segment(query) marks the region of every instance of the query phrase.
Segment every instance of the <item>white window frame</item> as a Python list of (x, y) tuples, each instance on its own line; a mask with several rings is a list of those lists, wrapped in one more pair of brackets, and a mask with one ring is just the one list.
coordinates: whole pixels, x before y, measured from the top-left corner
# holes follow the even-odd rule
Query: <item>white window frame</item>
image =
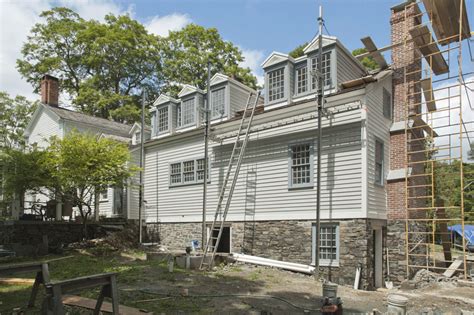
[(108, 188), (105, 189), (99, 192), (99, 201), (102, 202), (107, 202), (109, 198), (108, 197)]
[[(336, 255), (336, 259), (322, 259), (320, 256), (319, 262), (320, 266), (325, 266), (338, 267), (340, 258), (340, 229), (338, 223), (320, 223), (320, 229), (330, 227), (334, 228), (335, 238)], [(316, 247), (317, 241), (316, 224), (312, 224), (312, 265), (315, 265), (316, 261), (316, 252), (320, 253), (319, 252)], [(333, 247), (331, 246), (325, 246), (328, 247)], [(321, 248), (322, 246), (317, 247)]]
[(152, 136), (156, 136), (158, 134), (157, 121), (157, 114), (156, 107), (151, 113), (151, 122), (152, 132)]
[[(293, 143), (288, 146), (288, 185), (289, 189), (300, 188), (310, 188), (314, 187), (314, 146), (312, 142), (302, 142), (298, 143)], [(293, 165), (293, 148), (299, 146), (305, 146), (305, 145), (309, 146), (309, 151), (310, 155), (309, 158), (310, 176), (310, 180), (308, 183), (304, 183), (298, 184), (293, 183), (293, 168), (298, 166)]]
[[(156, 133), (157, 135), (169, 132), (170, 128), (170, 123), (169, 119), (170, 115), (170, 109), (168, 105), (160, 107), (158, 107), (156, 111), (156, 127), (157, 131)], [(163, 118), (160, 116), (162, 111), (163, 111), (166, 110), (166, 119), (164, 120), (160, 119)], [(161, 129), (161, 123), (163, 122), (166, 121), (166, 129)]]
[[(268, 72), (267, 77), (268, 75), (268, 99), (270, 103), (275, 102), (281, 100), (285, 98), (285, 67), (281, 67), (274, 70)], [(274, 80), (278, 80), (278, 82), (271, 82)], [(274, 85), (272, 88), (272, 84)]]
[[(198, 173), (204, 170), (198, 170), (198, 161), (205, 159), (202, 156), (201, 158), (189, 159), (174, 162), (170, 162), (168, 167), (169, 171), (168, 177), (169, 181), (169, 187), (183, 186), (197, 184), (201, 184), (205, 181), (202, 179), (198, 179)], [(193, 161), (193, 171), (192, 171), (193, 176), (193, 180), (185, 181), (185, 174), (184, 167), (185, 163), (189, 163)], [(172, 175), (178, 175), (178, 173), (172, 173), (172, 166), (178, 164), (180, 165), (180, 183), (172, 183)], [(208, 167), (207, 178), (209, 184), (210, 182), (210, 159), (208, 159)], [(191, 174), (191, 172), (187, 173)]]
[[(196, 123), (196, 105), (195, 98), (193, 97), (191, 98), (183, 99), (181, 103), (178, 105), (177, 110), (177, 124), (178, 128), (182, 128), (195, 125)], [(185, 124), (184, 121), (185, 114), (188, 114), (183, 110), (189, 110), (191, 117), (192, 115), (193, 121)], [(188, 108), (185, 107), (188, 106), (188, 103), (193, 105)]]
[[(225, 116), (227, 111), (226, 108), (226, 87), (224, 86), (225, 87), (218, 88), (214, 90), (211, 90), (211, 104), (210, 108), (211, 114), (211, 119), (219, 119)], [(218, 104), (223, 106), (222, 107), (222, 112), (218, 113), (220, 112), (215, 113), (215, 109), (216, 103), (217, 100), (222, 100), (222, 104)], [(218, 93), (222, 93), (219, 96)]]
[(382, 97), (382, 104), (383, 114), (385, 118), (390, 119), (392, 118), (392, 96), (390, 92), (385, 88), (383, 88)]
[[(330, 52), (325, 52), (323, 53), (322, 62), (322, 66), (323, 70), (322, 70), (324, 77), (324, 89), (332, 87), (333, 83), (332, 76), (332, 51), (328, 51)], [(311, 58), (311, 71), (315, 71), (317, 70), (318, 62), (318, 57), (316, 56)], [(318, 89), (317, 84), (317, 76), (315, 76), (311, 75), (311, 90), (314, 91)]]
[[(374, 147), (374, 180), (375, 184), (382, 186), (384, 185), (385, 174), (384, 170), (385, 164), (385, 146), (384, 142), (380, 139), (379, 138), (375, 138)], [(377, 149), (378, 145), (381, 145), (381, 161), (377, 161)], [(380, 174), (381, 175), (377, 176), (377, 170), (379, 166), (380, 168)]]
[[(306, 63), (303, 65), (297, 66), (295, 70), (295, 95), (301, 95), (307, 93), (309, 90), (309, 84), (308, 67)], [(300, 91), (299, 91), (302, 87), (299, 83), (304, 81), (300, 81), (300, 75), (301, 77), (305, 76), (304, 83), (304, 90)], [(301, 76), (299, 72), (302, 70), (305, 70), (305, 74), (301, 74)]]

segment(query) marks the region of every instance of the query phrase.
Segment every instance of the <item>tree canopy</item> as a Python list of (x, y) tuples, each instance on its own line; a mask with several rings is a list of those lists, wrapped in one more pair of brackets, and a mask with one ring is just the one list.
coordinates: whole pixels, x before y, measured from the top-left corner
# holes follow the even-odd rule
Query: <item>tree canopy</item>
[[(376, 62), (373, 58), (372, 56), (367, 56), (360, 60), (362, 64), (366, 69), (370, 70), (374, 70), (380, 67), (378, 65)], [(366, 48), (359, 48), (352, 51), (352, 55), (355, 56), (368, 52)]]
[(220, 72), (230, 76), (243, 83), (253, 88), (256, 88), (256, 78), (251, 73), (250, 68), (241, 68), (238, 64), (244, 60), (242, 53), (238, 47), (228, 41), (224, 41), (216, 28), (207, 28), (194, 24), (190, 24), (180, 30), (170, 32), (168, 37), (164, 39), (163, 54), (163, 76), (164, 80), (163, 91), (176, 95), (182, 84), (189, 84), (204, 89), (206, 88), (207, 74), (207, 68), (208, 60), (211, 64), (211, 75)]
[(222, 72), (252, 87), (256, 87), (256, 79), (248, 68), (244, 68), (239, 65), (243, 60), (242, 52), (234, 44), (223, 40), (216, 28), (206, 28), (192, 24), (179, 31), (170, 32), (169, 37), (160, 37), (149, 33), (141, 23), (126, 15), (106, 15), (104, 21), (86, 20), (72, 10), (64, 7), (57, 7), (41, 13), (43, 21), (34, 25), (22, 49), (22, 57), (17, 60), (17, 68), (21, 74), (38, 92), (41, 78), (46, 73), (60, 78), (60, 90), (70, 97), (73, 105), (79, 111), (102, 118), (111, 118), (116, 121), (129, 123), (139, 120), (141, 93), (146, 90), (147, 103), (151, 103), (161, 91), (175, 94), (181, 84), (192, 84), (204, 90), (207, 76), (207, 61), (211, 61), (213, 73)]
[(35, 25), (22, 49), (22, 58), (17, 61), (17, 70), (38, 90), (41, 77), (46, 73), (56, 76), (60, 79), (60, 89), (70, 95), (73, 104), (78, 110), (92, 115), (124, 122), (133, 122), (139, 118), (139, 94), (144, 90), (149, 91), (150, 98), (154, 96), (161, 80), (160, 45), (157, 36), (148, 33), (143, 25), (126, 15), (121, 16), (107, 15), (103, 23), (93, 20), (86, 21), (71, 9), (59, 7), (40, 14), (44, 21)]
[(12, 99), (8, 93), (0, 91), (0, 149), (5, 148), (21, 147), (25, 145), (24, 131), (36, 107), (36, 104), (29, 101), (24, 97), (19, 95)]
[(305, 43), (298, 46), (290, 52), (289, 53), (290, 56), (294, 58), (297, 58), (303, 56), (304, 54), (303, 50), (308, 44), (306, 41)]

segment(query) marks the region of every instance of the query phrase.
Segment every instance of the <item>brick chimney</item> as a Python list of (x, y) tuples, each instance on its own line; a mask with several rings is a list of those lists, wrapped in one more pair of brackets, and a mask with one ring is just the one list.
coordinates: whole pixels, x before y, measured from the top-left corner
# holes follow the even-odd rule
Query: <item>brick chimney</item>
[[(407, 212), (406, 195), (406, 183), (405, 175), (407, 170), (413, 174), (420, 173), (419, 167), (407, 167), (405, 162), (407, 154), (406, 147), (409, 142), (411, 152), (415, 151), (415, 146), (420, 146), (420, 150), (423, 150), (423, 142), (411, 140), (422, 137), (421, 129), (415, 130), (405, 133), (405, 122), (408, 116), (407, 112), (412, 115), (420, 112), (421, 92), (420, 82), (422, 65), (420, 55), (413, 42), (407, 41), (406, 43), (392, 48), (392, 67), (393, 71), (392, 84), (393, 114), (393, 124), (390, 136), (390, 171), (398, 175), (387, 182), (387, 245), (390, 251), (390, 280), (398, 284), (407, 277), (405, 249), (405, 219), (408, 214), (412, 219), (415, 214), (411, 210)], [(408, 30), (421, 24), (421, 18), (419, 6), (411, 0), (408, 0), (391, 8), (391, 45), (403, 43), (409, 35)], [(410, 161), (422, 160), (424, 156), (410, 155)], [(415, 206), (409, 201), (409, 207), (413, 208)], [(424, 195), (425, 193), (418, 191), (417, 195)], [(416, 193), (411, 189), (410, 195)]]
[(57, 78), (47, 74), (42, 77), (41, 84), (41, 102), (48, 105), (58, 107), (59, 89), (59, 82), (58, 78)]

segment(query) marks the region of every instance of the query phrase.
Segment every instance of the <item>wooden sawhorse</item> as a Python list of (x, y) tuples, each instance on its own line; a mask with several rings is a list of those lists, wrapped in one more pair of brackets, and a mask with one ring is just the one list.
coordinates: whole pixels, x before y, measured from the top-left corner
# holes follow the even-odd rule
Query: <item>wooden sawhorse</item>
[(50, 278), (49, 274), (48, 263), (44, 262), (34, 262), (32, 263), (15, 264), (0, 266), (0, 276), (8, 276), (16, 274), (25, 273), (36, 272), (36, 275), (32, 290), (28, 304), (28, 307), (33, 307), (34, 305), (40, 284), (45, 285), (50, 282)]
[(85, 289), (101, 286), (102, 287), (93, 314), (98, 315), (101, 309), (104, 298), (108, 297), (112, 299), (112, 309), (114, 315), (119, 315), (119, 310), (118, 291), (116, 281), (116, 273), (103, 273), (105, 274), (100, 274), (82, 277), (61, 281), (47, 283), (45, 287), (47, 296), (46, 305), (47, 310), (46, 314), (51, 315), (64, 315), (65, 313), (62, 301), (63, 294), (71, 293)]

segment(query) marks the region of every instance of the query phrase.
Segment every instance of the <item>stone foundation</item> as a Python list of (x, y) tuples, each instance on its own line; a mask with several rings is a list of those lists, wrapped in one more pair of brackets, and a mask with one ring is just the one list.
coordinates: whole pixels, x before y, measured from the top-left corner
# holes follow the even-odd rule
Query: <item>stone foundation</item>
[[(246, 222), (229, 222), (232, 233), (232, 252), (241, 253), (278, 260), (306, 264), (312, 264), (312, 226), (315, 221), (259, 221), (250, 223)], [(361, 277), (360, 288), (367, 290), (373, 289), (375, 285), (374, 280), (374, 246), (373, 227), (375, 220), (356, 219), (350, 220), (331, 221), (339, 225), (339, 267), (322, 267), (324, 275), (329, 279), (341, 285), (353, 285), (357, 267), (361, 266)], [(171, 248), (183, 249), (190, 244), (191, 240), (201, 240), (201, 223), (174, 223), (146, 224), (150, 235), (154, 233), (154, 238), (159, 239), (160, 243)], [(377, 226), (384, 225), (384, 222), (377, 222)], [(385, 262), (381, 268), (385, 271)]]

